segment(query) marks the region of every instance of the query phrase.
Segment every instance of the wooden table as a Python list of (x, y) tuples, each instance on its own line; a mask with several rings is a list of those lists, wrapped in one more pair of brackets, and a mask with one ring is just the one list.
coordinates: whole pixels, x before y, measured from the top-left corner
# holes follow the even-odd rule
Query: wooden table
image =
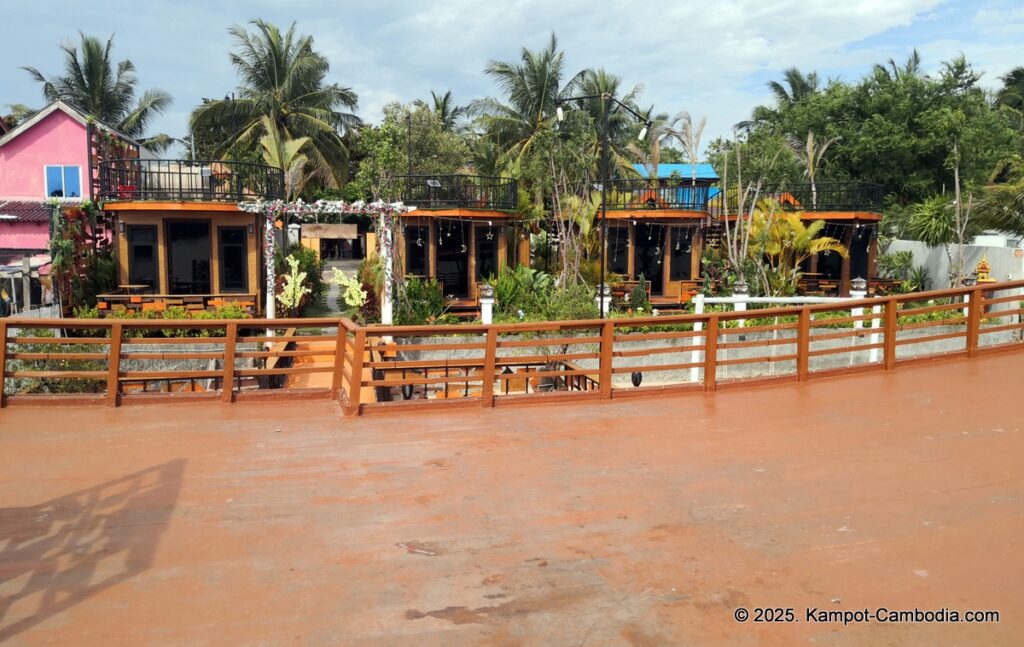
[(130, 294), (137, 293), (145, 289), (151, 288), (148, 284), (122, 284), (117, 287), (121, 290), (126, 294)]

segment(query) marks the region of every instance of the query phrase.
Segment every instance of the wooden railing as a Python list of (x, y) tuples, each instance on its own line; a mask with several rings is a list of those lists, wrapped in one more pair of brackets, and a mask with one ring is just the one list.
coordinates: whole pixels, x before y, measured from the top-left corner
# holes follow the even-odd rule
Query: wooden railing
[[(123, 401), (207, 398), (228, 401), (280, 395), (339, 399), (346, 415), (419, 408), (486, 407), (518, 403), (601, 400), (645, 394), (702, 391), (766, 380), (800, 381), (841, 372), (892, 369), (901, 363), (1024, 348), (1024, 280), (936, 291), (841, 302), (754, 310), (599, 320), (432, 326), (359, 326), (347, 319), (237, 320), (0, 320), (0, 364), (7, 379), (7, 393), (0, 387), (0, 404), (96, 401), (116, 406)], [(167, 366), (170, 362), (209, 362), (210, 366)], [(151, 370), (140, 362), (155, 362), (161, 370)], [(152, 388), (165, 382), (180, 388)], [(200, 332), (206, 337), (175, 337)]]

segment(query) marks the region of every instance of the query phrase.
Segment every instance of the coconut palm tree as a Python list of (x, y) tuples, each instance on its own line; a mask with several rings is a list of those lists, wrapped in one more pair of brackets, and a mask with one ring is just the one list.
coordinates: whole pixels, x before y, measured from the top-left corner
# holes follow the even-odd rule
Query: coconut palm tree
[(128, 59), (115, 63), (112, 59), (113, 35), (104, 43), (97, 38), (80, 33), (79, 45), (65, 43), (61, 47), (64, 53), (64, 74), (60, 76), (47, 76), (35, 67), (23, 67), (42, 87), (43, 95), (47, 101), (61, 100), (71, 104), (102, 122), (129, 136), (142, 140), (150, 149), (160, 150), (170, 144), (170, 139), (164, 134), (145, 139), (143, 135), (154, 117), (164, 112), (172, 104), (170, 95), (159, 89), (149, 89), (136, 98), (138, 80), (134, 64)]
[(454, 131), (458, 125), (458, 121), (466, 114), (467, 110), (466, 106), (459, 106), (455, 104), (450, 89), (441, 96), (431, 90), (431, 103), (421, 100), (416, 100), (413, 105), (430, 110), (436, 115), (441, 123), (444, 130), (450, 132)]
[(793, 105), (805, 100), (817, 93), (819, 89), (819, 78), (816, 72), (812, 72), (805, 75), (796, 66), (783, 71), (783, 82), (771, 81), (767, 84), (779, 106)]
[[(640, 126), (635, 118), (614, 101), (598, 98), (580, 101), (580, 106), (589, 116), (599, 130), (604, 117), (603, 111), (607, 110), (607, 120), (610, 166), (632, 174), (631, 157), (627, 153), (636, 141), (636, 136)], [(628, 91), (623, 94), (621, 88), (621, 78), (603, 69), (589, 69), (584, 71), (579, 84), (578, 94), (588, 96), (605, 96), (614, 98), (640, 113), (637, 99), (642, 89), (641, 85), (635, 85)], [(597, 153), (600, 146), (601, 132), (595, 132), (594, 149), (595, 159), (599, 159)]]
[(268, 117), (263, 117), (263, 126), (265, 133), (260, 140), (264, 162), (269, 166), (283, 170), (284, 177), (285, 197), (290, 200), (299, 195), (308, 181), (317, 174), (317, 170), (311, 173), (307, 173), (308, 157), (301, 152), (311, 140), (308, 136), (289, 140), (284, 137), (274, 121)]
[(1019, 110), (1024, 110), (1024, 67), (1016, 67), (1008, 73), (1000, 78), (1003, 82), (1003, 86), (998, 92), (996, 96), (996, 104)]
[(556, 36), (552, 34), (546, 47), (536, 52), (523, 47), (519, 62), (490, 61), (484, 72), (495, 80), (505, 95), (505, 102), (492, 98), (476, 100), (469, 107), (469, 113), (476, 116), (485, 133), (501, 150), (508, 165), (517, 166), (524, 155), (528, 153), (540, 134), (551, 127), (556, 117), (557, 104), (574, 93), (583, 76), (582, 70), (563, 81), (565, 70), (564, 52), (558, 49)]
[(241, 84), (237, 91), (238, 97), (204, 103), (192, 112), (191, 127), (215, 132), (226, 127), (231, 135), (214, 150), (217, 157), (255, 146), (268, 132), (265, 117), (272, 121), (286, 140), (309, 139), (302, 151), (315, 169), (324, 169), (328, 184), (335, 186), (345, 181), (349, 151), (344, 140), (345, 133), (361, 122), (356, 115), (343, 109), (356, 109), (358, 98), (351, 88), (325, 83), (330, 66), (325, 57), (314, 50), (312, 37), (297, 35), (294, 22), (284, 34), (275, 25), (256, 19), (254, 34), (239, 26), (229, 29), (237, 48), (229, 57), (240, 77)]

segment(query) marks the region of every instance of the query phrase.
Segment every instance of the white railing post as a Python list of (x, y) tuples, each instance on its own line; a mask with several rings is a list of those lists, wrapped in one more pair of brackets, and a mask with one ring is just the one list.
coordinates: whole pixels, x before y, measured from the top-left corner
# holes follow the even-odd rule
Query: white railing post
[[(851, 280), (850, 298), (858, 300), (866, 298), (867, 294), (867, 281), (860, 277)], [(851, 308), (851, 317), (861, 317), (864, 313), (864, 307)], [(859, 330), (863, 328), (863, 320), (855, 320), (853, 323), (854, 330)], [(854, 335), (851, 339), (851, 347), (857, 344), (858, 335)], [(849, 364), (852, 365), (854, 360), (854, 353), (850, 352)]]
[[(693, 300), (694, 304), (694, 314), (703, 314), (705, 297), (702, 293), (694, 296)], [(702, 362), (701, 351), (694, 349), (691, 353), (691, 363), (696, 364)], [(699, 368), (696, 366), (691, 368), (691, 382), (696, 383), (700, 381)], [(694, 335), (691, 346), (700, 346), (703, 338), (699, 335)], [(703, 322), (699, 321), (695, 321), (693, 331), (698, 332), (703, 331)]]
[[(733, 289), (734, 295), (737, 300), (734, 305), (735, 311), (746, 311), (747, 307), (747, 303), (746, 299), (749, 294), (748, 284), (743, 280), (741, 279), (734, 284)], [(745, 327), (745, 319), (740, 319), (738, 323), (738, 327), (743, 328)], [(740, 340), (744, 339), (741, 335)]]
[(602, 284), (598, 286), (597, 294), (595, 298), (596, 304), (598, 306), (601, 318), (608, 316), (612, 299), (610, 286), (607, 284)]
[[(869, 338), (869, 343), (872, 347), (869, 351), (869, 362), (872, 363), (879, 361), (879, 348), (873, 346), (879, 343), (879, 332), (872, 332)], [(882, 305), (876, 305), (871, 308), (873, 316), (871, 320), (871, 326), (872, 331), (878, 331), (881, 326), (881, 321), (880, 316), (882, 309)]]
[(481, 284), (479, 288), (481, 312), (481, 320), (483, 324), (488, 325), (493, 324), (493, 306), (495, 302), (494, 295), (494, 287), (488, 284)]

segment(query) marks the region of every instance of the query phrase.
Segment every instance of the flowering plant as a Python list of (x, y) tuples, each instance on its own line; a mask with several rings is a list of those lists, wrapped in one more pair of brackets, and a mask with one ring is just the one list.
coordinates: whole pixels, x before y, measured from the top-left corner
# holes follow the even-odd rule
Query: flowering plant
[(281, 291), (276, 296), (278, 302), (286, 312), (290, 314), (296, 312), (300, 307), (304, 297), (310, 293), (312, 289), (304, 282), (308, 273), (299, 271), (299, 260), (293, 256), (289, 256), (286, 260), (290, 268), (290, 272), (284, 276), (284, 281)]

